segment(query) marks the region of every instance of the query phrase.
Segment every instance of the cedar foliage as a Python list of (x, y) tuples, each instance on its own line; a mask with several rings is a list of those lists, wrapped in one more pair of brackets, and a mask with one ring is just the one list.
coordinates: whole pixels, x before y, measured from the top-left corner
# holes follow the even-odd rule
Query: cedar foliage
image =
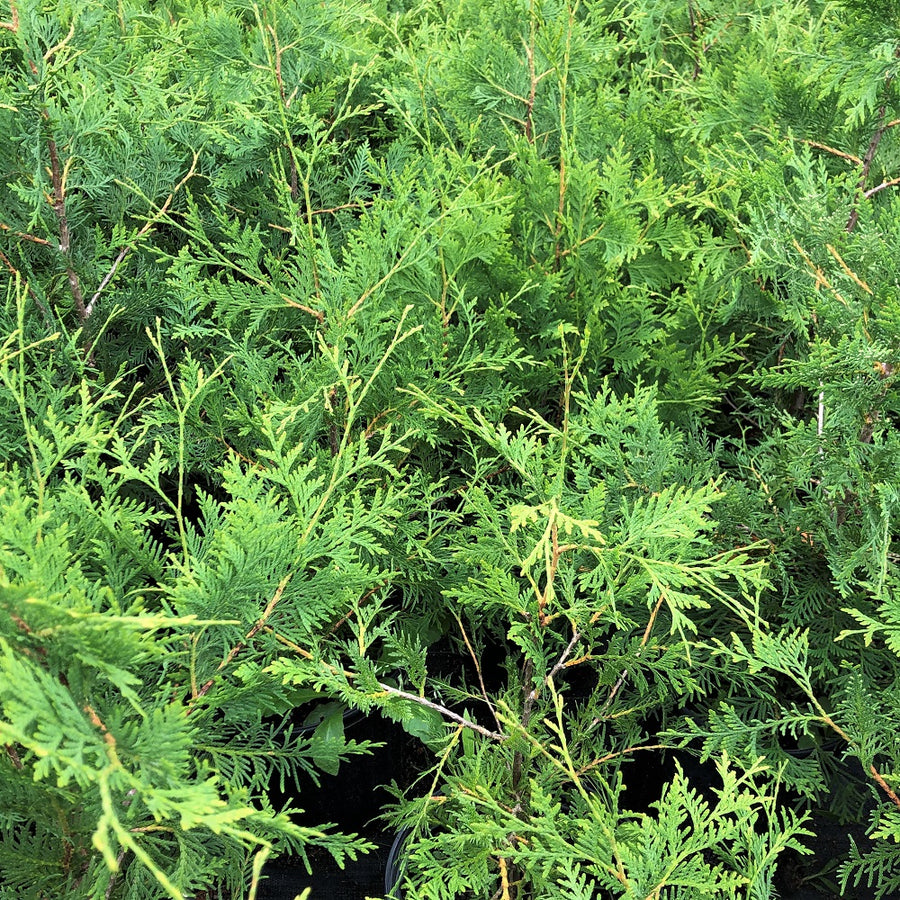
[[(398, 797), (390, 821), (411, 829), (403, 875), (407, 897), (775, 897), (774, 868), (785, 849), (804, 852), (814, 811), (836, 785), (835, 760), (859, 773), (841, 814), (870, 816), (871, 850), (849, 845), (836, 873), (840, 889), (866, 884), (884, 898), (900, 890), (900, 752), (894, 722), (900, 677), (898, 429), (900, 21), (891, 2), (800, 0), (453, 0), (258, 0), (6, 0), (0, 3), (0, 738), (0, 898), (255, 898), (268, 858), (321, 848), (340, 860), (370, 849), (364, 838), (304, 825), (269, 801), (269, 787), (348, 767), (370, 747), (343, 733), (347, 706), (396, 719), (434, 755), (417, 793)], [(632, 808), (627, 777), (668, 747), (716, 764), (711, 792), (681, 769), (648, 808)], [(450, 642), (476, 677), (450, 676), (431, 665), (434, 644)], [(487, 646), (503, 649), (504, 684), (485, 687), (478, 659)], [(292, 710), (319, 702), (319, 725), (296, 728)]]

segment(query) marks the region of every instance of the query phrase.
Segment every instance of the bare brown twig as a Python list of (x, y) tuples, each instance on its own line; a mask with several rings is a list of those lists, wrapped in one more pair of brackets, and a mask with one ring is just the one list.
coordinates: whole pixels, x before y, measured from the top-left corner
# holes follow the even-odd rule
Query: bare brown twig
[[(857, 745), (856, 741), (828, 715), (815, 698), (810, 696), (821, 717), (821, 720), (830, 728), (843, 740), (852, 747)], [(893, 803), (900, 809), (900, 798), (896, 793), (887, 783), (883, 776), (876, 768), (873, 764), (869, 764), (869, 772), (875, 781)]]
[[(887, 109), (886, 103), (879, 108), (877, 119), (880, 123), (873, 133), (865, 155), (862, 161), (862, 172), (859, 179), (852, 209), (845, 228), (848, 233), (852, 231), (857, 224), (859, 212), (858, 201), (860, 196), (866, 196), (866, 185), (875, 154), (885, 132), (890, 128), (900, 123), (900, 119), (895, 119), (884, 123)], [(886, 80), (885, 87), (893, 80), (893, 75)], [(900, 56), (900, 46), (895, 52), (895, 56)]]
[(863, 192), (863, 196), (867, 199), (884, 189), (900, 184), (900, 178), (895, 178), (883, 182), (880, 184)]
[(439, 712), (444, 716), (459, 724), (493, 740), (500, 741), (506, 740), (506, 736), (501, 733), (491, 731), (478, 724), (468, 720), (443, 706), (418, 695), (407, 692), (379, 682), (380, 688), (386, 693), (409, 700)]
[(810, 140), (804, 139), (802, 142), (812, 147), (824, 150), (834, 155), (852, 162), (857, 165), (862, 166), (863, 162), (861, 158), (848, 153), (844, 152), (825, 144)]

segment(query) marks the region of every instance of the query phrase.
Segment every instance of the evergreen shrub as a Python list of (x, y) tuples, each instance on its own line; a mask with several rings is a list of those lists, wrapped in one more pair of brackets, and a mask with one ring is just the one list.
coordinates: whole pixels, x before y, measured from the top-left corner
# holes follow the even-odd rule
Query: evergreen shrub
[[(0, 894), (0, 898), (256, 898), (273, 858), (350, 860), (373, 848), (367, 837), (298, 817), (322, 773), (348, 773), (373, 746), (344, 728), (346, 709), (397, 720), (431, 760), (411, 787), (396, 785), (386, 820), (407, 834), (399, 888), (410, 898), (777, 898), (779, 861), (808, 849), (826, 813), (867, 827), (867, 845), (850, 841), (819, 883), (888, 898), (900, 892), (900, 651), (898, 357), (900, 334), (900, 17), (892, 0), (372, 0), (4, 0), (0, 5)], [(638, 786), (675, 758), (669, 779), (649, 797)]]

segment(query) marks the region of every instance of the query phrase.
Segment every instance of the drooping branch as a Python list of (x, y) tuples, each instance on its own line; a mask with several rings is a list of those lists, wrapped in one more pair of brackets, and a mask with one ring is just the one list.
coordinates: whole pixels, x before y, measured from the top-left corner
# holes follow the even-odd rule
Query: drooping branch
[[(505, 741), (507, 736), (497, 732), (493, 732), (439, 704), (421, 696), (407, 692), (382, 682), (378, 682), (379, 689), (384, 693), (402, 698), (434, 710), (442, 715), (464, 727), (497, 741)], [(265, 630), (273, 635), (278, 642), (289, 648), (303, 658), (312, 661), (316, 661), (312, 653), (267, 626)], [(353, 672), (319, 661), (326, 668), (334, 674), (340, 674), (349, 680), (353, 680), (357, 677)]]

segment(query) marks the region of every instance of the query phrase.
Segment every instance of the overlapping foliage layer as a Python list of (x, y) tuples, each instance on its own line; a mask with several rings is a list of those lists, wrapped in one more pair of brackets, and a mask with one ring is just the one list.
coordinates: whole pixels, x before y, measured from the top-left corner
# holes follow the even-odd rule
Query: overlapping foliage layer
[[(772, 897), (779, 855), (805, 849), (811, 808), (870, 819), (871, 848), (848, 844), (834, 881), (890, 897), (900, 888), (900, 751), (895, 720), (900, 692), (900, 604), (897, 573), (900, 176), (900, 18), (889, 0), (446, 0), (122, 0), (0, 1), (0, 731), (0, 897), (170, 898), (255, 897), (269, 857), (321, 847), (341, 859), (367, 850), (365, 839), (299, 823), (268, 800), (273, 784), (313, 784), (368, 748), (343, 734), (347, 706), (396, 719), (433, 752), (434, 765), (391, 815), (412, 829), (404, 871), (407, 898)], [(711, 790), (679, 771), (660, 797), (639, 809), (624, 786), (677, 746), (716, 766)], [(433, 646), (454, 647), (459, 665), (434, 667)], [(500, 677), (479, 665), (486, 648), (506, 661)], [(291, 711), (319, 702), (316, 728)]]

